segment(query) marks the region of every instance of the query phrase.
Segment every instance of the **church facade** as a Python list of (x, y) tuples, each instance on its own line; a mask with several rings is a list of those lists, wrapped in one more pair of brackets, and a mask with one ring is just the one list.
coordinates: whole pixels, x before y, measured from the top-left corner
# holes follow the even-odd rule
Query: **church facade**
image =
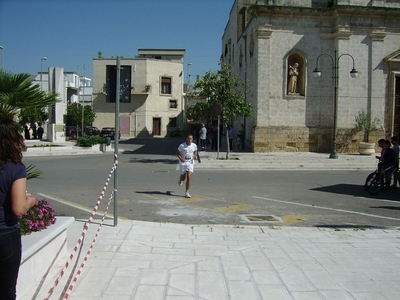
[(339, 152), (355, 152), (359, 142), (363, 140), (364, 134), (355, 131), (355, 117), (363, 111), (378, 121), (378, 129), (369, 136), (369, 141), (374, 142), (381, 138), (389, 138), (393, 135), (400, 136), (400, 21), (400, 0), (236, 0), (232, 7), (229, 20), (222, 38), (222, 62), (231, 65), (232, 73), (245, 81), (249, 90), (244, 101), (253, 105), (253, 116), (238, 121), (244, 123), (246, 131), (246, 145), (256, 152), (283, 151), (300, 151), (329, 152), (336, 147)]

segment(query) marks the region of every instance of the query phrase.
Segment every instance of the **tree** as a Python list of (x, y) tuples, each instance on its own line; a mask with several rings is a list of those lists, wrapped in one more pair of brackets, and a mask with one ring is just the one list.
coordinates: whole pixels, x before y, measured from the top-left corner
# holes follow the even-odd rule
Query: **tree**
[[(198, 103), (188, 109), (187, 114), (188, 118), (195, 120), (216, 120), (218, 116), (215, 112), (215, 107), (219, 102), (222, 107), (222, 112), (221, 116), (225, 126), (232, 124), (240, 117), (248, 117), (252, 115), (252, 105), (244, 102), (246, 92), (245, 87), (248, 85), (237, 77), (231, 75), (230, 66), (225, 64), (216, 72), (210, 71), (205, 74), (203, 78), (195, 83), (193, 92), (189, 93), (188, 97), (195, 97), (206, 100)], [(227, 146), (227, 153), (226, 157), (228, 158), (229, 148)]]
[(20, 124), (22, 125), (27, 123), (32, 124), (36, 122), (38, 123), (42, 123), (48, 119), (48, 114), (45, 109), (46, 108), (40, 108), (37, 107), (33, 108), (24, 108), (19, 111), (18, 118)]
[(24, 73), (18, 74), (14, 74), (1, 70), (0, 73), (0, 117), (4, 117), (13, 119), (17, 114), (20, 109), (30, 109), (35, 108), (40, 109), (54, 104), (58, 101), (56, 93), (43, 91), (40, 88), (38, 84), (33, 84), (29, 74)]
[[(68, 106), (67, 110), (67, 114), (72, 120), (72, 121), (76, 124), (82, 129), (82, 105), (78, 103), (73, 103), (72, 105)], [(87, 126), (91, 124), (92, 124), (96, 117), (96, 114), (95, 114), (90, 106), (83, 106), (83, 126)]]
[[(14, 119), (20, 110), (23, 117), (29, 110), (40, 110), (47, 106), (55, 104), (58, 101), (56, 93), (41, 91), (39, 85), (33, 84), (29, 74), (24, 73), (18, 74), (14, 74), (0, 70), (0, 117)], [(27, 168), (27, 179), (37, 178), (43, 173), (30, 164)]]

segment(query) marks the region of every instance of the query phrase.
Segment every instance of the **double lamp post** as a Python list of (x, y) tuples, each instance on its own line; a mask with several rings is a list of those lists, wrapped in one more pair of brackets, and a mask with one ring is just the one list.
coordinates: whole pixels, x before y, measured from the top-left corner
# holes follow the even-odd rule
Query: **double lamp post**
[(350, 56), (353, 62), (353, 67), (350, 73), (351, 77), (354, 78), (358, 76), (358, 72), (355, 68), (355, 62), (353, 57), (349, 54), (342, 54), (338, 56), (336, 48), (333, 56), (327, 53), (323, 53), (318, 56), (316, 60), (316, 67), (313, 73), (313, 77), (321, 77), (321, 72), (318, 68), (318, 62), (320, 57), (325, 55), (330, 57), (332, 62), (332, 75), (334, 90), (334, 121), (333, 128), (334, 126), (333, 139), (333, 148), (332, 152), (328, 158), (334, 159), (338, 159), (337, 148), (337, 121), (338, 99), (339, 75), (339, 62), (340, 58), (344, 56)]

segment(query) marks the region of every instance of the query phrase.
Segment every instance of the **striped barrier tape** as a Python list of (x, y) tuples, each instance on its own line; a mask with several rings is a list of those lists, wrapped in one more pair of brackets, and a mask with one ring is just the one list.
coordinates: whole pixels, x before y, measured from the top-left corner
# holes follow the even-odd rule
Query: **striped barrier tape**
[[(58, 285), (66, 270), (69, 266), (75, 254), (81, 245), (88, 229), (90, 224), (91, 224), (104, 195), (105, 195), (105, 191), (106, 191), (112, 175), (116, 169), (118, 164), (118, 157), (116, 153), (114, 155), (114, 163), (109, 174), (105, 184), (104, 185), (96, 204), (91, 215), (89, 219), (85, 224), (84, 228), (79, 239), (78, 239), (77, 243), (74, 247), (66, 263), (60, 273), (60, 274), (55, 281), (53, 286), (49, 289), (48, 293), (44, 300), (48, 300), (51, 296), (53, 294), (54, 290)], [(114, 195), (114, 192), (111, 194)]]

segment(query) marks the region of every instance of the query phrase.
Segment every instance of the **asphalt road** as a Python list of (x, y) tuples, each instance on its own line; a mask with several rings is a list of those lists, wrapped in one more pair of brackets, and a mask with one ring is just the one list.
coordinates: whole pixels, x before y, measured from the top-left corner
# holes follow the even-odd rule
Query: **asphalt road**
[[(118, 215), (123, 218), (156, 222), (167, 222), (191, 224), (212, 224), (257, 225), (262, 224), (294, 226), (351, 227), (363, 229), (373, 227), (391, 227), (400, 225), (400, 189), (375, 196), (369, 195), (362, 187), (368, 172), (360, 171), (259, 171), (195, 170), (191, 191), (192, 199), (184, 198), (185, 188), (178, 186), (179, 172), (177, 168), (177, 159), (173, 154), (176, 148), (168, 144), (148, 145), (144, 146), (138, 141), (129, 145), (124, 145), (124, 149), (131, 149), (120, 155), (117, 171), (118, 182), (117, 207)], [(35, 165), (44, 172), (43, 178), (30, 180), (27, 189), (38, 197), (43, 197), (49, 200), (58, 215), (73, 216), (78, 219), (88, 219), (103, 189), (113, 164), (113, 154), (52, 157), (31, 157), (23, 159), (25, 163)], [(106, 205), (114, 186), (114, 174), (99, 208), (100, 213), (106, 210)], [(114, 200), (108, 210), (108, 216), (113, 216)]]

